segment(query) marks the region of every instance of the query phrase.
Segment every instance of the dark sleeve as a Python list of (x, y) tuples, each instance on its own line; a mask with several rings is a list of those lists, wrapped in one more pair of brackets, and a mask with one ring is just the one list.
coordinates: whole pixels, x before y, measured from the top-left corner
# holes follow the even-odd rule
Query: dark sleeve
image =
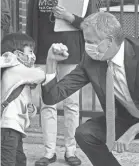
[(35, 4), (34, 0), (29, 0), (28, 5), (27, 14), (27, 18), (26, 31), (27, 34), (32, 37), (33, 36), (32, 31), (33, 33), (33, 16), (34, 2)]
[(89, 15), (98, 11), (98, 0), (89, 0), (89, 2), (86, 14), (84, 18), (80, 17), (76, 15), (74, 15), (75, 17), (75, 19), (72, 23), (72, 25), (78, 29), (80, 29), (80, 25), (82, 21), (83, 21), (85, 17), (89, 16)]
[(9, 31), (10, 23), (10, 18), (11, 18), (10, 14), (10, 10), (8, 0), (2, 0), (1, 3), (1, 26), (2, 30), (5, 30), (3, 31), (8, 32)]
[(80, 89), (84, 86), (89, 83), (89, 80), (84, 70), (81, 66), (82, 65), (78, 65), (71, 73), (67, 75), (61, 80), (57, 83), (56, 78), (55, 78), (46, 85), (44, 86), (42, 86), (42, 94), (43, 102), (47, 105), (53, 105), (65, 99), (75, 92)]
[(78, 29), (80, 29), (80, 26), (81, 22), (85, 19), (76, 15), (74, 15), (75, 19), (72, 23), (72, 25)]

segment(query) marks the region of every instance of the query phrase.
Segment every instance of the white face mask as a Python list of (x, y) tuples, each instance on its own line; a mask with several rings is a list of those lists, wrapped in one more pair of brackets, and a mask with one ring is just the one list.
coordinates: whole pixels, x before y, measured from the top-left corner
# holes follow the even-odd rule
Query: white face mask
[(85, 49), (87, 53), (92, 59), (96, 60), (100, 60), (101, 61), (108, 49), (108, 47), (104, 53), (100, 53), (98, 50), (99, 45), (100, 45), (103, 41), (102, 40), (98, 46), (97, 44), (92, 44), (85, 42)]

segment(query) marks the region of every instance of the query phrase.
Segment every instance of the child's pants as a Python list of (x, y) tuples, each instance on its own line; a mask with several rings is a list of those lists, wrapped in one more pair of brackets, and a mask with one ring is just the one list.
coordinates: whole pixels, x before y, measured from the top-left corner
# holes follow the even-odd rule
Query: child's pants
[(23, 151), (23, 146), (22, 137), (21, 133), (12, 129), (8, 128), (2, 128), (1, 131), (1, 166), (26, 166), (26, 157)]

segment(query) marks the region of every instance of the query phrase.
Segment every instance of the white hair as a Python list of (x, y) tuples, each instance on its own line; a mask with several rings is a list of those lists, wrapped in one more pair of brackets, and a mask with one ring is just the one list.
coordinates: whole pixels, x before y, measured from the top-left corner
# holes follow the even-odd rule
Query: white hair
[(89, 27), (93, 27), (97, 32), (102, 32), (106, 34), (108, 38), (109, 37), (113, 37), (113, 38), (117, 44), (118, 45), (120, 45), (123, 41), (124, 36), (122, 28), (119, 21), (117, 20), (115, 16), (107, 12), (98, 12), (93, 14), (92, 14), (86, 18), (85, 19), (81, 24), (81, 29), (86, 29), (89, 25)]

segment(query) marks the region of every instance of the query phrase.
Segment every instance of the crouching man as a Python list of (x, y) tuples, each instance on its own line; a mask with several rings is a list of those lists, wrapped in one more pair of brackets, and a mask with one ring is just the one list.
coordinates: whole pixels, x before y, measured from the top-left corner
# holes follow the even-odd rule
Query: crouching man
[(119, 152), (127, 151), (132, 140), (138, 137), (139, 129), (139, 53), (139, 40), (132, 37), (124, 36), (122, 28), (115, 16), (107, 12), (98, 12), (87, 17), (83, 22), (81, 26), (82, 27), (85, 41), (85, 55), (80, 64), (73, 71), (57, 83), (56, 74), (57, 62), (66, 57), (53, 54), (52, 47), (49, 51), (46, 64), (48, 80), (52, 80), (47, 84), (42, 84), (42, 97), (45, 104), (49, 105), (53, 105), (63, 100), (87, 84), (91, 82), (92, 85), (99, 99), (104, 112), (101, 116), (96, 118), (94, 117), (78, 127), (75, 136), (77, 142), (94, 166), (120, 166), (119, 162), (115, 158), (112, 153), (113, 148), (114, 149)]

